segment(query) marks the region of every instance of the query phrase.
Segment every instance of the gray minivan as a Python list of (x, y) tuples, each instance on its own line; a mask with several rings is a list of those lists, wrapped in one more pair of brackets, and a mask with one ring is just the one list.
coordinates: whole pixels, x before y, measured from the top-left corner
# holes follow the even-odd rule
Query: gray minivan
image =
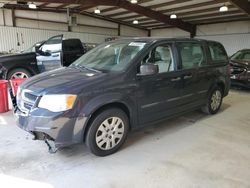
[(17, 107), (15, 111), (18, 126), (34, 135), (34, 139), (45, 140), (51, 151), (55, 151), (59, 148), (73, 144), (85, 142), (94, 155), (103, 156), (116, 152), (123, 144), (129, 131), (137, 129), (200, 108), (208, 114), (216, 114), (220, 108), (223, 97), (228, 95), (230, 80), (230, 73), (228, 57), (224, 48), (219, 42), (189, 39), (144, 38), (130, 38), (117, 40), (101, 44), (88, 52), (69, 66), (44, 73), (33, 77), (22, 84), (18, 91), (17, 98)]

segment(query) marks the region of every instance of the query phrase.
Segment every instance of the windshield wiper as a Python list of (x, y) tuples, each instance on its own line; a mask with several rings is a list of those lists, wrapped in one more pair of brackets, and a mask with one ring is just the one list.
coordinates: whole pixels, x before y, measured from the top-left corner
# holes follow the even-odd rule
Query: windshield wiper
[(85, 67), (87, 66), (74, 65), (74, 67), (80, 69), (78, 68), (83, 69), (84, 69), (92, 71), (99, 73), (102, 73), (102, 71), (94, 69), (95, 68)]

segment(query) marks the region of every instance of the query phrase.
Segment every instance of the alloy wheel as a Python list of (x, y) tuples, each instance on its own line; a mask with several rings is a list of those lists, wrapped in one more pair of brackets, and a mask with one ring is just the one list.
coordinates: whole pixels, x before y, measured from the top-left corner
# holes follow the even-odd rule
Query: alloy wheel
[(11, 77), (11, 79), (24, 78), (29, 78), (29, 77), (26, 73), (22, 72), (15, 72)]
[(220, 91), (218, 90), (216, 90), (213, 94), (211, 98), (211, 109), (214, 111), (216, 111), (219, 107), (221, 103), (222, 95)]
[(98, 147), (103, 150), (109, 150), (113, 148), (117, 145), (118, 145), (122, 138), (124, 134), (125, 129), (124, 126), (124, 122), (118, 117), (111, 117), (109, 118), (108, 118), (102, 122), (96, 132), (95, 140)]

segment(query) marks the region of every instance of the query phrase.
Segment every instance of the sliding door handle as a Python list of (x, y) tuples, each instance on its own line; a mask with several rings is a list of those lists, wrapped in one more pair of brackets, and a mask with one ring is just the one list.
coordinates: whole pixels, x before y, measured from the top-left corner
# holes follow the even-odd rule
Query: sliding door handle
[(186, 75), (185, 74), (184, 79), (191, 79), (192, 77), (192, 75)]
[(176, 81), (180, 81), (181, 79), (181, 77), (175, 77), (177, 78), (172, 78), (171, 80), (172, 82)]

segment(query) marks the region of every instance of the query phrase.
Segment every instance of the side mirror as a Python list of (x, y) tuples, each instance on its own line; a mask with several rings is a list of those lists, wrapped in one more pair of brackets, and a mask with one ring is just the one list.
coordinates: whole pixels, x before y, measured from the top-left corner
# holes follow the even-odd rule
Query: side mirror
[(145, 65), (141, 65), (140, 68), (140, 73), (138, 75), (142, 76), (151, 75), (157, 74), (159, 72), (159, 68), (158, 65), (154, 64), (143, 64)]
[(37, 52), (38, 54), (39, 50), (39, 45), (38, 45), (36, 46), (35, 47), (35, 52)]

